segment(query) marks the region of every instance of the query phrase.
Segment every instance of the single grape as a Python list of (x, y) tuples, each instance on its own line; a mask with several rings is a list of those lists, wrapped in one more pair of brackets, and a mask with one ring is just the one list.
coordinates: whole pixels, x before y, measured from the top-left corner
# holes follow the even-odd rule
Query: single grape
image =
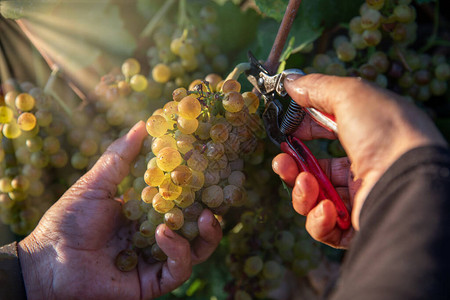
[(177, 141), (170, 135), (164, 135), (160, 137), (154, 139), (151, 146), (153, 155), (157, 155), (161, 149), (168, 147), (170, 147), (176, 149), (177, 149)]
[(415, 12), (413, 8), (411, 6), (403, 4), (402, 4), (395, 6), (393, 13), (397, 21), (404, 23), (408, 23), (413, 21), (415, 18)]
[(375, 46), (379, 44), (381, 42), (382, 36), (381, 32), (377, 29), (367, 29), (363, 31), (362, 37), (368, 46)]
[(192, 172), (190, 168), (184, 165), (179, 165), (181, 166), (178, 166), (170, 173), (171, 179), (173, 183), (179, 186), (186, 186), (191, 182), (192, 178)]
[(205, 178), (203, 172), (199, 171), (191, 170), (192, 172), (192, 179), (189, 185), (188, 186), (192, 191), (196, 191), (200, 190), (203, 186), (205, 181)]
[(176, 89), (175, 89), (172, 94), (173, 101), (180, 102), (183, 98), (187, 96), (187, 90), (185, 88), (181, 87)]
[(144, 179), (147, 184), (152, 187), (154, 187), (158, 186), (163, 182), (164, 178), (164, 172), (157, 166), (155, 166), (147, 169), (144, 175)]
[(0, 123), (9, 123), (12, 119), (14, 115), (12, 109), (7, 106), (0, 106)]
[(180, 116), (180, 117), (177, 118), (177, 127), (179, 131), (185, 134), (190, 134), (194, 133), (197, 129), (199, 124), (197, 119), (186, 119)]
[[(89, 163), (89, 158), (85, 156), (79, 152), (77, 152), (71, 156), (71, 164), (75, 169), (80, 170), (81, 170), (87, 167)], [(40, 152), (36, 152), (34, 153), (38, 153)]]
[(434, 73), (437, 79), (443, 81), (447, 81), (450, 77), (450, 65), (446, 63), (438, 65), (435, 69), (434, 72)]
[(349, 23), (349, 26), (351, 33), (355, 33), (360, 34), (364, 31), (364, 29), (361, 24), (361, 16), (356, 16), (352, 18)]
[(147, 120), (146, 127), (147, 131), (151, 136), (155, 137), (159, 137), (165, 134), (169, 128), (169, 125), (167, 121), (163, 116), (157, 115), (153, 115)]
[(196, 238), (199, 234), (198, 223), (195, 221), (185, 221), (183, 225), (180, 230), (181, 234), (187, 239), (190, 241), (191, 241)]
[(40, 109), (36, 111), (35, 115), (37, 123), (40, 127), (46, 127), (50, 125), (53, 119), (53, 116), (51, 111), (44, 109)]
[(177, 199), (180, 195), (182, 191), (182, 187), (178, 186), (174, 184), (169, 176), (166, 176), (161, 184), (160, 183), (159, 189), (159, 193), (164, 199), (169, 200), (173, 200)]
[(173, 230), (177, 230), (181, 228), (184, 224), (184, 218), (183, 213), (180, 208), (174, 207), (164, 215), (164, 222), (169, 228)]
[(247, 107), (250, 114), (254, 114), (258, 110), (260, 103), (258, 96), (252, 92), (245, 92), (241, 95), (243, 96), (245, 106)]
[(230, 185), (225, 186), (223, 189), (224, 201), (227, 205), (237, 207), (239, 207), (245, 204), (245, 202), (247, 199), (244, 189), (230, 184)]
[(15, 100), (15, 104), (16, 108), (24, 112), (29, 111), (33, 109), (35, 105), (35, 100), (32, 96), (27, 93), (22, 93), (18, 95)]
[(381, 18), (381, 14), (378, 10), (370, 8), (368, 8), (361, 16), (361, 27), (364, 29), (375, 29), (379, 27), (380, 22)]
[(195, 195), (193, 191), (189, 188), (185, 187), (183, 187), (180, 195), (174, 200), (173, 200), (176, 205), (181, 208), (184, 208), (189, 206), (193, 204), (195, 200)]
[(389, 64), (390, 66), (389, 60), (385, 53), (378, 51), (379, 52), (374, 52), (370, 57), (368, 63), (372, 65), (376, 68), (379, 73), (386, 73), (389, 68)]
[(234, 170), (236, 171), (232, 171), (228, 178), (228, 183), (237, 187), (243, 187), (244, 184), (246, 179), (245, 175), (242, 171), (238, 170)]
[(141, 193), (141, 197), (142, 201), (146, 202), (147, 203), (152, 203), (153, 197), (158, 193), (158, 189), (155, 187), (148, 186), (143, 189)]
[(133, 90), (137, 92), (141, 92), (145, 90), (147, 88), (148, 84), (146, 77), (140, 74), (135, 74), (137, 75), (133, 75), (130, 80), (130, 85)]
[(162, 214), (166, 213), (167, 212), (175, 206), (175, 204), (173, 201), (164, 199), (161, 194), (157, 193), (154, 197), (152, 201), (152, 205), (154, 210), (159, 213)]
[(184, 118), (187, 119), (193, 119), (197, 118), (200, 114), (202, 109), (201, 106), (200, 102), (196, 99), (194, 95), (191, 95), (184, 97), (179, 103), (178, 107), (179, 115)]
[(43, 141), (43, 152), (49, 154), (49, 155), (57, 153), (60, 148), (60, 143), (58, 138), (54, 136), (47, 136)]
[(259, 256), (251, 256), (245, 260), (244, 267), (244, 271), (247, 276), (252, 277), (256, 276), (258, 273), (262, 271), (264, 264), (262, 260)]
[(170, 172), (171, 171), (181, 164), (183, 160), (180, 154), (176, 149), (169, 147), (165, 147), (158, 152), (157, 159), (157, 164), (160, 169), (166, 172)]
[(154, 81), (160, 83), (164, 83), (168, 82), (171, 76), (171, 69), (165, 64), (160, 63), (153, 67), (152, 72), (152, 77)]
[(134, 233), (132, 237), (132, 244), (137, 248), (142, 249), (147, 247), (150, 245), (149, 242), (148, 238), (142, 235), (141, 232), (138, 231)]
[(53, 167), (58, 168), (62, 168), (67, 165), (68, 161), (68, 155), (66, 151), (62, 149), (59, 149), (58, 151), (50, 156), (50, 163)]
[(243, 96), (240, 93), (235, 91), (231, 91), (231, 92), (226, 93), (222, 101), (223, 106), (226, 111), (234, 113), (241, 111), (244, 106), (245, 105)]
[(140, 63), (134, 58), (129, 58), (125, 60), (121, 67), (122, 72), (124, 76), (130, 78), (135, 75), (139, 73), (141, 68), (140, 65)]
[(221, 205), (224, 199), (224, 194), (223, 190), (220, 186), (216, 185), (214, 185), (203, 189), (201, 199), (204, 204), (212, 208), (217, 207)]
[(9, 139), (14, 139), (18, 138), (21, 134), (22, 133), (18, 125), (14, 119), (9, 123), (5, 124), (4, 123), (2, 130), (3, 136), (4, 136)]
[(154, 235), (156, 231), (157, 224), (155, 224), (152, 222), (148, 220), (142, 222), (139, 228), (140, 233), (145, 237), (149, 237)]
[(1, 178), (0, 179), (0, 191), (3, 193), (8, 193), (14, 190), (11, 184), (11, 178), (7, 177), (3, 177)]
[(154, 259), (156, 259), (158, 261), (165, 261), (167, 258), (167, 256), (158, 245), (156, 242), (155, 244), (153, 244), (151, 249), (151, 253)]
[(196, 137), (201, 140), (208, 140), (210, 137), (210, 130), (212, 126), (212, 124), (208, 121), (200, 121), (197, 129), (195, 133)]
[(349, 62), (355, 59), (356, 55), (356, 50), (354, 46), (349, 42), (343, 42), (337, 47), (336, 51), (337, 55), (340, 60), (345, 62)]
[(185, 154), (191, 150), (193, 149), (193, 144), (196, 140), (196, 138), (192, 135), (188, 135), (184, 134), (179, 131), (178, 130), (175, 134), (177, 149), (181, 152), (179, 153)]
[(281, 276), (283, 268), (281, 264), (274, 260), (270, 260), (265, 262), (264, 263), (264, 264), (262, 272), (263, 276), (268, 279), (273, 279), (278, 278)]
[(225, 94), (232, 92), (237, 92), (239, 93), (241, 89), (241, 85), (238, 81), (233, 79), (229, 79), (224, 82), (222, 86), (222, 92)]
[(124, 203), (122, 209), (125, 216), (126, 217), (131, 220), (137, 220), (142, 216), (143, 212), (140, 207), (140, 200), (132, 199)]
[(136, 252), (130, 249), (125, 249), (127, 250), (122, 250), (117, 256), (115, 262), (116, 267), (121, 271), (124, 272), (128, 272), (133, 270), (137, 266), (138, 260), (138, 256)]
[(431, 81), (430, 85), (430, 89), (431, 93), (435, 96), (441, 96), (445, 94), (447, 90), (448, 86), (446, 81), (442, 81), (436, 78), (435, 78)]
[(188, 159), (187, 160), (187, 165), (193, 170), (203, 172), (208, 166), (208, 160), (203, 154), (196, 150), (193, 150), (190, 154)]

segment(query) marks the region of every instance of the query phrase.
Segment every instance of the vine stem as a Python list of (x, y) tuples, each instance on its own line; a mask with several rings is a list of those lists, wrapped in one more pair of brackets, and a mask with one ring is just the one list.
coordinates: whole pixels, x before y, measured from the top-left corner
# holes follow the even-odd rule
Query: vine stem
[(288, 36), (299, 7), (302, 0), (290, 0), (287, 7), (276, 37), (270, 53), (267, 60), (264, 65), (270, 74), (274, 74), (277, 70), (280, 63), (280, 58), (286, 42)]

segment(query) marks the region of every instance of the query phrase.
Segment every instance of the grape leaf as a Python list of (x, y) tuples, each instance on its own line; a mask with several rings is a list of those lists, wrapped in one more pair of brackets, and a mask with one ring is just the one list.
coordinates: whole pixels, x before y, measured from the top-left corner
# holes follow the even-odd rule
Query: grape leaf
[(422, 4), (427, 3), (436, 2), (436, 0), (415, 0), (418, 4)]
[(289, 1), (287, 0), (255, 0), (255, 3), (263, 14), (276, 20), (277, 21), (281, 21), (284, 15), (287, 6)]
[(217, 8), (218, 17), (217, 24), (219, 24), (219, 34), (220, 38), (219, 42), (219, 46), (224, 53), (236, 52), (245, 48), (255, 39), (260, 17), (254, 10), (249, 9), (244, 12), (241, 11), (239, 7), (230, 2), (227, 2)]

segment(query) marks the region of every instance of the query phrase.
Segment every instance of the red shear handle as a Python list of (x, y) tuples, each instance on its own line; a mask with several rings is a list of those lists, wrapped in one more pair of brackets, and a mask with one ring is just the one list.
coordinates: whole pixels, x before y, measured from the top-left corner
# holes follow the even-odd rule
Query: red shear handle
[(291, 146), (288, 143), (284, 142), (280, 145), (282, 151), (288, 154), (294, 158), (299, 169), (299, 171), (305, 171), (314, 175), (319, 184), (319, 194), (318, 201), (328, 199), (334, 203), (337, 211), (337, 223), (340, 228), (344, 230), (350, 228), (350, 216), (344, 203), (326, 175), (319, 165), (317, 160), (308, 148), (298, 138), (288, 136), (287, 138)]

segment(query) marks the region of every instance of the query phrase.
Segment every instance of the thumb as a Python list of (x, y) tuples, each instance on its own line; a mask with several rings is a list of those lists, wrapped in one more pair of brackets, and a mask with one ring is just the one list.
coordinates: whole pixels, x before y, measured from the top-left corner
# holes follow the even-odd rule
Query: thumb
[(300, 105), (306, 107), (313, 107), (323, 112), (337, 116), (338, 110), (342, 101), (347, 104), (353, 101), (354, 95), (349, 89), (353, 90), (354, 86), (359, 86), (361, 85), (360, 81), (354, 78), (350, 78), (317, 74), (311, 74), (303, 76), (293, 74), (287, 76), (284, 82), (286, 90), (291, 97)]
[(132, 162), (139, 153), (143, 139), (147, 136), (144, 121), (139, 121), (128, 133), (112, 143), (85, 176), (83, 176), (83, 184), (85, 189), (101, 189), (110, 192), (114, 195), (118, 184), (119, 184), (128, 173)]

